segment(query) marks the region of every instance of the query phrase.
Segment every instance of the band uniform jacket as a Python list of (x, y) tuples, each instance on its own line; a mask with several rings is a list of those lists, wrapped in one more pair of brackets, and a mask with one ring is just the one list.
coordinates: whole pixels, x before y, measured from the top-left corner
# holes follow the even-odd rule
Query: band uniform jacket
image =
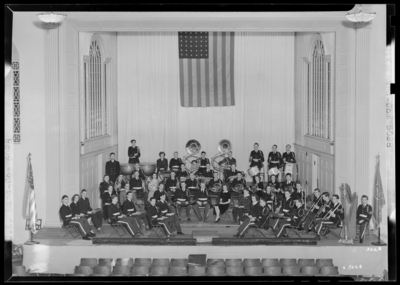
[(205, 202), (209, 200), (209, 197), (207, 189), (200, 189), (196, 191), (195, 195), (195, 199), (196, 201)]
[(203, 172), (202, 174), (204, 178), (205, 177), (213, 178), (214, 171), (210, 169), (209, 171), (205, 170)]
[(198, 185), (198, 181), (196, 179), (192, 180), (190, 178), (185, 180), (187, 189), (188, 188), (191, 187), (199, 188)]
[(137, 210), (135, 206), (133, 201), (131, 200), (130, 202), (128, 199), (124, 201), (122, 205), (122, 213), (127, 216), (131, 216), (130, 215), (137, 212)]
[(134, 187), (143, 187), (143, 183), (142, 185), (143, 181), (139, 178), (137, 179), (135, 178), (131, 178), (129, 182), (130, 187), (128, 188), (132, 189)]
[(296, 163), (295, 154), (294, 152), (284, 152), (282, 155), (282, 163), (286, 163), (284, 161), (285, 158), (286, 162), (287, 163)]
[(234, 178), (231, 183), (231, 187), (233, 188), (237, 185), (239, 184), (243, 185), (243, 189), (246, 188), (246, 182), (243, 178), (239, 180), (237, 179), (239, 178)]
[(120, 166), (119, 162), (115, 160), (113, 161), (112, 162), (111, 160), (106, 162), (105, 171), (106, 174), (109, 175), (111, 181), (115, 182), (116, 178), (119, 176), (120, 172)]
[(305, 200), (305, 194), (304, 190), (299, 191), (298, 189), (294, 188), (293, 192), (291, 193), (291, 197), (294, 199), (298, 199)]
[(238, 198), (238, 204), (239, 208), (242, 208), (244, 213), (250, 213), (250, 211), (252, 203), (251, 199), (251, 195), (246, 196), (246, 197), (243, 195), (239, 195)]
[(271, 151), (268, 156), (268, 163), (270, 164), (270, 168), (274, 167), (278, 167), (278, 169), (281, 163), (281, 159), (282, 157), (280, 153), (281, 152), (275, 152)]
[(165, 190), (169, 191), (170, 189), (170, 187), (175, 187), (176, 190), (178, 184), (178, 180), (177, 178), (173, 179), (172, 178), (168, 178), (165, 184)]
[(88, 211), (92, 211), (92, 207), (91, 209), (90, 204), (89, 198), (86, 197), (84, 200), (81, 196), (78, 202), (79, 209), (80, 213), (82, 213), (86, 215)]
[(139, 167), (138, 170), (136, 167), (134, 171), (139, 171), (139, 178), (142, 180), (146, 180), (146, 177), (143, 170)]
[(265, 200), (267, 204), (267, 205), (270, 209), (274, 211), (275, 209), (275, 202), (272, 197), (272, 192), (270, 193), (264, 192), (262, 196)]
[(200, 164), (200, 168), (198, 169), (202, 169), (204, 170), (206, 169), (206, 165), (209, 164), (210, 164), (210, 162), (208, 158), (204, 158), (203, 160), (203, 158), (199, 158), (198, 161)]
[(231, 167), (234, 163), (236, 166), (236, 159), (232, 157), (232, 158), (227, 157), (225, 158), (219, 162), (218, 161), (218, 165), (220, 165), (220, 166), (224, 164), (227, 164), (225, 165), (230, 167), (226, 169), (231, 169)]
[(164, 158), (162, 161), (161, 158), (159, 158), (156, 163), (157, 169), (157, 174), (161, 171), (167, 171), (168, 169), (168, 159)]
[(358, 206), (357, 211), (357, 224), (361, 221), (367, 221), (367, 222), (371, 219), (372, 213), (372, 206), (371, 206), (368, 204), (365, 205), (365, 206), (361, 204), (361, 205)]
[[(335, 217), (331, 217), (323, 219), (325, 220), (328, 220), (334, 223), (340, 222), (338, 221), (344, 219), (344, 209), (342, 205), (339, 202), (335, 204), (332, 203), (332, 207), (330, 210), (334, 211)], [(327, 214), (327, 212), (324, 213)]]
[(114, 186), (114, 183), (111, 181), (108, 182), (108, 183), (104, 181), (102, 182), (101, 182), (99, 186), (100, 192), (100, 196), (102, 196), (102, 194), (106, 191), (107, 191), (109, 186)]
[(225, 183), (226, 182), (228, 181), (230, 177), (235, 176), (236, 176), (238, 175), (236, 174), (241, 172), (236, 169), (233, 171), (231, 168), (229, 171), (228, 169), (227, 176), (225, 179)]
[(72, 211), (70, 207), (64, 204), (63, 204), (60, 209), (59, 214), (60, 212), (60, 216), (63, 222), (63, 226), (66, 226), (71, 221), (72, 217)]
[(185, 201), (189, 202), (190, 198), (189, 197), (188, 189), (183, 190), (179, 188), (178, 188), (175, 193), (174, 198), (176, 201), (185, 202)]
[(111, 203), (107, 209), (108, 211), (108, 217), (111, 221), (112, 225), (113, 224), (117, 222), (118, 222), (118, 216), (122, 215), (121, 214), (121, 210), (118, 204), (115, 204)]
[[(129, 146), (128, 151), (129, 163), (135, 164), (140, 162), (139, 158), (141, 154), (136, 145), (135, 147)], [(134, 155), (136, 154), (137, 154), (135, 158)]]
[(218, 183), (221, 184), (221, 188), (222, 190), (222, 185), (223, 183), (221, 179), (216, 179), (218, 180), (211, 179), (207, 185), (208, 190), (209, 189), (212, 189), (214, 185), (214, 184)]
[(298, 208), (295, 207), (295, 208), (292, 213), (290, 219), (291, 217), (291, 219), (290, 223), (294, 226), (298, 226), (306, 212), (304, 208), (304, 205), (302, 205)]
[(267, 205), (266, 204), (263, 208), (260, 204), (260, 207), (257, 209), (259, 210), (258, 215), (254, 218), (256, 218), (256, 224), (260, 225), (259, 226), (263, 225), (268, 218), (269, 216), (270, 211)]
[(320, 208), (316, 209), (315, 206), (312, 212), (313, 213), (315, 214), (318, 213), (319, 209), (323, 206), (324, 202), (321, 194), (318, 198), (314, 195), (313, 200), (313, 205), (317, 204), (316, 205)]
[(290, 188), (295, 189), (295, 184), (296, 186), (295, 182), (291, 181), (284, 181), (286, 182), (282, 182), (281, 187), (282, 185), (283, 190), (287, 188), (285, 187), (292, 187)]
[(187, 178), (189, 175), (189, 174), (185, 169), (184, 171), (180, 170), (177, 172), (176, 179), (177, 177), (180, 181), (182, 177), (183, 177)]
[(153, 195), (153, 197), (157, 200), (155, 201), (160, 201), (160, 197), (164, 192), (165, 194), (165, 198), (167, 202), (170, 202), (167, 194), (165, 190), (161, 191), (160, 190), (156, 190)]
[(322, 209), (318, 209), (322, 211), (316, 212), (319, 213), (316, 218), (323, 218), (329, 211), (330, 210), (332, 209), (333, 203), (330, 199), (328, 202), (323, 201)]
[(176, 158), (178, 159), (173, 158), (171, 159), (170, 160), (169, 165), (169, 169), (172, 171), (179, 171), (181, 167), (181, 166), (183, 163), (181, 159), (182, 158)]
[[(263, 152), (260, 150), (257, 151), (253, 150), (252, 150), (250, 154), (250, 168), (256, 166), (261, 170), (261, 169), (263, 166), (263, 162), (265, 161)], [(258, 161), (256, 162), (252, 159), (258, 159)]]
[(166, 216), (167, 213), (170, 213), (170, 208), (169, 208), (167, 203), (165, 200), (164, 202), (160, 201), (157, 203), (157, 207), (159, 211), (161, 214), (161, 216)]
[(156, 225), (158, 222), (157, 218), (161, 217), (159, 210), (156, 206), (150, 205), (149, 205), (146, 210), (147, 213), (150, 220), (153, 225)]
[(75, 204), (73, 201), (70, 205), (72, 216), (75, 217), (76, 215), (80, 215), (80, 212), (78, 203)]
[(293, 211), (295, 207), (293, 199), (290, 196), (287, 200), (285, 197), (282, 203), (282, 207), (281, 210), (285, 217), (290, 217), (293, 212)]
[(107, 192), (104, 192), (101, 198), (102, 198), (103, 205), (105, 205), (107, 203), (111, 203), (111, 199), (112, 201), (111, 196), (113, 196), (108, 193), (110, 192), (105, 191)]
[(259, 203), (258, 201), (257, 203), (253, 205), (252, 203), (250, 206), (249, 216), (256, 218), (258, 217), (261, 209), (261, 207)]

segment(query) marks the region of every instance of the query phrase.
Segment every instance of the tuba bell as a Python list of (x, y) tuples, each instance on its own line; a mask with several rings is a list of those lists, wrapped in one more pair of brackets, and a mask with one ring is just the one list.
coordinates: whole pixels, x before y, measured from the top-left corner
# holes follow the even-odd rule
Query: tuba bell
[(201, 157), (194, 156), (201, 151), (201, 147), (200, 143), (196, 140), (193, 140), (193, 139), (188, 141), (185, 147), (189, 155), (183, 157), (185, 164), (185, 168), (189, 173), (196, 172), (200, 166), (198, 160)]
[[(219, 153), (218, 153), (211, 159), (211, 163), (214, 169), (215, 170), (219, 172), (223, 172), (224, 170), (230, 168), (225, 157), (224, 159), (224, 155), (229, 152), (232, 148), (232, 146), (229, 140), (223, 139), (218, 144), (218, 149)], [(220, 158), (218, 157), (222, 157), (222, 159)]]

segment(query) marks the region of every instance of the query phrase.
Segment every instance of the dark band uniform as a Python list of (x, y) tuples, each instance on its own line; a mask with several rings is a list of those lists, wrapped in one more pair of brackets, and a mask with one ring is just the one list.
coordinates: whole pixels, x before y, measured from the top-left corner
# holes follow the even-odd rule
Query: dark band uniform
[(134, 172), (138, 171), (139, 173), (139, 178), (144, 181), (146, 180), (146, 177), (143, 170), (139, 167), (138, 170), (136, 167), (134, 171)]
[(238, 218), (239, 220), (239, 221), (243, 222), (246, 216), (245, 215), (246, 213), (250, 213), (251, 203), (252, 205), (251, 196), (251, 195), (246, 196), (246, 197), (243, 195), (239, 195), (238, 207), (233, 207), (232, 212), (234, 222), (237, 222)]
[[(315, 206), (312, 211), (308, 213), (307, 217), (305, 219), (303, 227), (306, 233), (307, 232), (312, 228), (311, 227), (311, 226), (315, 219), (318, 212), (323, 205), (324, 203), (324, 201), (321, 194), (318, 198), (314, 195), (313, 201), (313, 205), (315, 205), (319, 207), (318, 210)], [(311, 207), (313, 207), (312, 205)]]
[(162, 161), (161, 159), (162, 158), (158, 159), (156, 163), (157, 169), (157, 175), (158, 175), (160, 171), (167, 171), (168, 169), (168, 161), (165, 157)]
[(143, 220), (144, 223), (146, 227), (150, 227), (149, 226), (150, 223), (147, 215), (148, 214), (144, 212), (136, 215), (131, 215), (133, 214), (138, 212), (138, 211), (133, 201), (128, 199), (126, 200), (125, 200), (122, 206), (122, 213), (127, 216), (129, 217), (130, 216), (134, 217), (137, 221), (139, 219)]
[(271, 151), (268, 156), (269, 169), (276, 167), (279, 169), (280, 167), (281, 161), (281, 157), (282, 159), (280, 152), (275, 152)]
[(177, 178), (181, 181), (183, 180), (181, 179), (182, 177), (186, 178), (190, 176), (189, 175), (188, 171), (185, 170), (181, 171), (183, 170), (179, 170), (177, 173), (176, 178)]
[(279, 220), (277, 232), (277, 236), (278, 238), (282, 236), (282, 235), (286, 235), (286, 227), (291, 226), (298, 227), (305, 213), (304, 205), (302, 205), (298, 208), (294, 209), (290, 218), (290, 222), (285, 219), (283, 219)]
[[(294, 200), (290, 197), (288, 199), (284, 198), (282, 201), (282, 206), (280, 212), (281, 213), (283, 213), (283, 217), (285, 218), (289, 218), (291, 217), (294, 210), (295, 206)], [(270, 222), (270, 226), (275, 230), (279, 222), (280, 218), (275, 218), (277, 219), (271, 219)]]
[[(317, 235), (320, 235), (321, 228), (325, 225), (334, 225), (338, 223), (339, 221), (344, 219), (344, 210), (342, 205), (338, 202), (335, 204), (331, 201), (330, 200), (329, 209), (325, 207), (325, 215), (320, 218), (316, 218), (315, 221), (315, 228)], [(335, 217), (325, 218), (323, 217), (330, 211), (331, 211), (335, 210), (334, 215), (335, 213)]]
[(201, 172), (203, 173), (201, 173), (203, 177), (208, 177), (213, 178), (214, 171), (210, 169), (208, 172), (207, 169), (203, 171)]
[(109, 216), (108, 215), (108, 207), (111, 205), (106, 205), (107, 203), (109, 204), (113, 203), (112, 202), (111, 196), (116, 193), (114, 193), (114, 192), (110, 195), (108, 191), (107, 191), (103, 193), (101, 197), (102, 199), (102, 208), (103, 216), (104, 220), (108, 220)]
[(93, 211), (93, 210), (90, 206), (90, 203), (88, 198), (86, 197), (87, 198), (80, 197), (78, 204), (80, 213), (84, 214), (90, 218), (92, 219), (93, 224), (96, 229), (100, 228), (102, 225), (103, 218), (103, 214), (102, 211), (99, 211), (93, 214), (94, 213), (90, 214), (86, 213), (89, 211)]
[(223, 172), (224, 177), (225, 181), (228, 176), (231, 169), (232, 164), (233, 165), (236, 165), (236, 159), (232, 157), (232, 158), (227, 157), (218, 163), (220, 165), (225, 164), (230, 167), (225, 168)]
[[(196, 202), (193, 207), (196, 214), (200, 221), (202, 220), (207, 220), (208, 214), (210, 207), (209, 201), (209, 197), (207, 189), (200, 189), (196, 191), (194, 198)], [(204, 219), (203, 219), (201, 214), (200, 211), (200, 207), (204, 207)], [(199, 205), (200, 203), (201, 205), (201, 206)]]
[[(186, 185), (187, 189), (188, 188), (190, 196), (194, 197), (199, 187), (197, 179), (193, 179), (193, 180), (189, 178), (185, 181)], [(195, 188), (197, 189), (194, 189)]]
[(238, 169), (232, 170), (233, 169), (227, 171), (227, 175), (225, 177), (225, 182), (229, 182), (229, 178), (233, 176), (235, 176), (236, 179), (238, 173), (240, 173), (240, 171), (236, 170)]
[(256, 190), (255, 191), (256, 195), (260, 198), (263, 196), (263, 192), (264, 186), (263, 182), (259, 181), (261, 182), (255, 183), (254, 182), (252, 188)]
[(73, 215), (72, 212), (71, 208), (68, 206), (63, 204), (59, 210), (60, 216), (63, 222), (63, 226), (67, 226), (69, 224), (74, 224), (78, 225), (79, 230), (82, 236), (83, 237), (87, 236), (91, 230), (89, 223), (88, 224), (87, 219), (83, 218), (72, 220)]
[(128, 163), (135, 164), (140, 162), (139, 158), (141, 154), (136, 145), (135, 147), (129, 146), (128, 151), (128, 155), (129, 159)]
[[(263, 152), (260, 150), (257, 151), (253, 150), (252, 150), (250, 154), (250, 163), (251, 161), (250, 168), (256, 166), (261, 170), (263, 166), (263, 162), (265, 161)], [(258, 159), (258, 162), (254, 161), (254, 159)]]
[(239, 179), (237, 178), (238, 177), (234, 178), (230, 184), (232, 190), (236, 185), (241, 185), (239, 184), (243, 185), (243, 189), (246, 188), (246, 182), (243, 178)]
[(168, 192), (163, 189), (163, 191), (157, 190), (154, 192), (153, 197), (156, 199), (157, 203), (160, 201), (160, 196), (165, 193), (166, 194), (166, 198), (165, 198), (171, 213), (174, 212), (175, 212), (175, 208), (172, 205), (172, 200), (169, 192)]
[[(229, 192), (224, 193), (226, 192), (221, 191), (217, 199), (217, 205), (214, 205), (219, 208), (220, 214), (221, 215), (222, 215), (228, 210), (230, 203), (224, 204), (220, 204), (220, 202), (226, 203), (227, 202), (231, 199), (231, 193)], [(214, 207), (214, 215), (216, 215), (216, 212)]]
[(290, 188), (295, 189), (296, 184), (294, 183), (296, 182), (290, 181), (284, 181), (286, 182), (282, 182), (281, 187), (284, 189), (286, 189), (286, 187), (292, 187)]
[(161, 220), (161, 219), (163, 216), (161, 212), (157, 206), (155, 206), (149, 205), (147, 209), (146, 208), (147, 215), (148, 215), (151, 222), (152, 226), (159, 224), (163, 226), (166, 234), (169, 235), (172, 233), (173, 223), (172, 219), (167, 219)]
[(209, 189), (211, 189), (215, 186), (213, 185), (218, 183), (221, 184), (221, 190), (222, 188), (223, 183), (221, 179), (218, 178), (217, 180), (213, 179), (211, 179), (207, 185), (208, 190)]
[(365, 230), (368, 225), (372, 215), (372, 206), (371, 206), (368, 204), (365, 205), (365, 206), (362, 204), (358, 206), (357, 211), (357, 225), (360, 225), (360, 240), (363, 240), (365, 234)]
[(195, 173), (200, 176), (204, 176), (205, 178), (206, 166), (208, 164), (210, 164), (210, 162), (208, 158), (199, 158), (198, 161), (200, 164), (198, 171)]
[(120, 166), (119, 162), (115, 160), (113, 161), (112, 162), (111, 160), (106, 162), (105, 171), (106, 174), (109, 175), (111, 181), (115, 183), (116, 180), (120, 173)]
[[(258, 201), (255, 205), (251, 204), (251, 206), (250, 211), (248, 216), (245, 216), (243, 223), (239, 226), (238, 231), (239, 236), (244, 235), (250, 225), (255, 224), (256, 224), (260, 226), (264, 223), (268, 216), (268, 212), (269, 214), (267, 206), (263, 207), (262, 208)], [(251, 217), (256, 219), (255, 221), (251, 221)]]
[[(135, 194), (139, 191), (143, 191), (143, 197), (144, 201), (148, 201), (148, 193), (143, 187), (143, 182), (140, 178), (132, 177), (129, 182), (130, 187), (128, 188), (131, 190), (132, 190), (134, 196), (135, 196), (134, 200), (136, 200), (136, 197), (139, 195)], [(137, 189), (140, 187), (142, 189)]]
[(300, 200), (305, 201), (305, 191), (303, 190), (299, 190), (296, 188), (292, 188), (294, 189), (292, 193), (291, 192), (291, 197), (294, 199), (302, 199)]
[(104, 182), (106, 181), (101, 182), (99, 186), (100, 192), (100, 198), (104, 192), (108, 190), (109, 186), (113, 186), (113, 190), (114, 188), (114, 184), (111, 180), (108, 182)]
[(294, 152), (284, 152), (282, 155), (282, 161), (284, 164), (289, 163), (296, 163), (295, 154)]
[(118, 218), (121, 214), (121, 210), (118, 204), (111, 203), (111, 204), (108, 208), (108, 215), (110, 220), (112, 224), (116, 224), (116, 223), (124, 225), (128, 230), (129, 233), (133, 236), (138, 233), (141, 233), (139, 224), (136, 219), (137, 218), (131, 217)]
[(275, 211), (276, 205), (277, 205), (277, 201), (273, 200), (275, 199), (273, 195), (272, 196), (272, 191), (269, 193), (266, 191), (262, 193), (263, 200), (264, 199), (266, 201), (267, 205), (271, 211)]
[(169, 167), (169, 168), (171, 171), (178, 172), (180, 171), (181, 166), (183, 163), (181, 159), (182, 158), (176, 158), (178, 159), (173, 158), (170, 160)]
[[(178, 216), (177, 215), (173, 215), (164, 220), (160, 222), (159, 220), (159, 223), (169, 221), (167, 220), (171, 220), (172, 221), (171, 226), (172, 224), (171, 231), (171, 232), (178, 231), (176, 232), (181, 232), (181, 228)], [(175, 208), (172, 212), (170, 207), (165, 200), (164, 202), (160, 201), (159, 201), (157, 204), (158, 209), (161, 213), (162, 216), (167, 216), (167, 214), (175, 213)]]
[(175, 199), (177, 207), (177, 212), (180, 217), (181, 215), (181, 211), (182, 207), (186, 207), (186, 217), (189, 218), (190, 218), (190, 211), (192, 207), (193, 206), (189, 203), (190, 201), (189, 194), (189, 190), (185, 188), (185, 189), (178, 188), (175, 193), (174, 199)]

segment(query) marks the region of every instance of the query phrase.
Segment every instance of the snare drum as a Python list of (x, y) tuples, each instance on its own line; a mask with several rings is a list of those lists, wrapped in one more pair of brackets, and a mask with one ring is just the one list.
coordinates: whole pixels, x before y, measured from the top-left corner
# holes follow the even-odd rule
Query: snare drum
[(294, 164), (292, 163), (286, 163), (284, 173), (285, 176), (287, 173), (291, 173), (289, 174), (293, 175), (293, 170)]
[(268, 175), (274, 175), (276, 176), (280, 174), (280, 171), (276, 168), (278, 167), (275, 167), (268, 170)]
[(255, 176), (260, 173), (260, 171), (258, 167), (256, 166), (253, 167), (248, 170), (248, 172), (251, 176)]

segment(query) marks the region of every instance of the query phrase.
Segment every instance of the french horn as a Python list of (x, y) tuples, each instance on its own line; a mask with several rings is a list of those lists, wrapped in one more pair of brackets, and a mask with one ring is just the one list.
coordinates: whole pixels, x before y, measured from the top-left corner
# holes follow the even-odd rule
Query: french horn
[(200, 165), (198, 161), (200, 157), (194, 156), (199, 153), (201, 149), (201, 147), (200, 143), (196, 140), (191, 139), (187, 142), (186, 146), (186, 150), (189, 155), (183, 157), (185, 164), (185, 169), (190, 173), (195, 172), (199, 169)]
[[(218, 149), (219, 153), (216, 154), (211, 160), (211, 164), (214, 170), (218, 171), (219, 172), (223, 172), (224, 170), (229, 168), (229, 164), (227, 162), (226, 158), (224, 158), (224, 155), (229, 152), (232, 148), (232, 145), (229, 140), (223, 139), (218, 144)], [(219, 157), (223, 157), (223, 159), (218, 159)]]

